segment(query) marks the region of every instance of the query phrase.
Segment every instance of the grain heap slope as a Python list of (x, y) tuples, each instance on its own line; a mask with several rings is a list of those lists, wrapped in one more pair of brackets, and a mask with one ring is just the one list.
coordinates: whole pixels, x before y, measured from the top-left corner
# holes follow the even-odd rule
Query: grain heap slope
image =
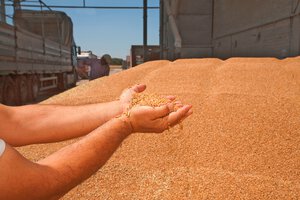
[[(144, 83), (148, 85), (147, 92), (161, 94), (174, 94), (184, 102), (193, 105), (194, 114), (184, 122), (184, 130), (166, 132), (160, 135), (142, 134), (135, 134), (128, 138), (104, 167), (98, 173), (66, 195), (63, 199), (246, 199), (300, 199), (300, 57), (281, 60), (270, 58), (234, 58), (223, 61), (216, 59), (196, 59), (178, 60), (174, 62), (160, 61), (146, 63), (137, 67), (112, 76), (99, 79), (56, 96), (44, 102), (58, 104), (75, 105), (113, 100), (120, 94), (123, 89), (135, 83)], [(27, 157), (34, 160), (41, 158), (63, 146), (74, 141), (53, 144), (29, 146), (18, 149)]]

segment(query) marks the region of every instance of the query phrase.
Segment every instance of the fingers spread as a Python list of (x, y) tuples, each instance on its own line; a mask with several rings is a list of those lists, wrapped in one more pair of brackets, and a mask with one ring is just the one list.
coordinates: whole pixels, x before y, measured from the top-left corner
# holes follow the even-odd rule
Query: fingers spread
[(172, 112), (168, 117), (168, 122), (170, 126), (173, 126), (179, 123), (179, 122), (187, 117), (192, 114), (192, 109), (191, 111), (192, 106), (188, 105), (186, 105), (180, 108), (175, 112)]

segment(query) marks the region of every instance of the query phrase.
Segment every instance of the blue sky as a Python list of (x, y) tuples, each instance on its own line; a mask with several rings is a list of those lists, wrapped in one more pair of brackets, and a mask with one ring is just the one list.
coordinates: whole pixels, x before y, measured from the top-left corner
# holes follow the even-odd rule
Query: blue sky
[[(77, 45), (81, 47), (82, 50), (91, 50), (95, 54), (99, 56), (107, 53), (114, 57), (122, 58), (125, 59), (130, 53), (130, 49), (131, 45), (143, 45), (143, 9), (136, 10), (104, 9), (60, 9), (56, 8), (53, 10), (58, 10), (66, 12), (72, 19), (74, 26), (74, 37)], [(159, 45), (159, 9), (148, 9), (148, 45)], [(87, 6), (143, 6), (143, 0), (85, 0)], [(78, 6), (83, 4), (83, 0), (42, 0), (48, 5), (69, 5)], [(159, 0), (148, 0), (148, 6), (153, 7), (159, 7)], [(12, 12), (11, 7), (7, 7), (7, 14), (11, 16)], [(33, 5), (39, 5), (38, 1)], [(11, 23), (10, 18), (7, 22)]]
[[(74, 26), (74, 34), (77, 45), (81, 47), (82, 50), (92, 50), (95, 55), (102, 55), (107, 53), (114, 57), (116, 57), (125, 59), (130, 53), (130, 49), (131, 45), (142, 44), (143, 42), (143, 10), (123, 10), (85, 9), (54, 9), (57, 10), (61, 10), (65, 12), (72, 18)], [(148, 9), (148, 45), (159, 45), (159, 9)], [(143, 6), (143, 0), (86, 0), (86, 6)], [(49, 5), (82, 5), (82, 0), (44, 0), (45, 3)], [(159, 6), (159, 0), (148, 0), (148, 6)]]

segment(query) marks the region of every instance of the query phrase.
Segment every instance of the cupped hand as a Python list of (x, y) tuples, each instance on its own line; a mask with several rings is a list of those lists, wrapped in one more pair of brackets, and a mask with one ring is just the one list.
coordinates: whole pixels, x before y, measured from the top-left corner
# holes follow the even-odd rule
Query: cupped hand
[[(120, 96), (119, 99), (121, 103), (123, 110), (121, 111), (126, 112), (126, 110), (129, 106), (134, 95), (134, 94), (143, 92), (146, 88), (146, 85), (144, 84), (137, 84), (133, 86), (124, 90), (123, 91)], [(175, 100), (175, 97), (170, 95), (171, 96), (166, 96), (166, 100), (167, 98), (170, 102), (171, 101)]]
[(131, 87), (124, 90), (123, 91), (120, 96), (119, 99), (122, 105), (123, 109), (124, 112), (125, 110), (130, 104), (134, 94), (136, 93), (140, 93), (144, 91), (146, 89), (146, 85), (144, 84), (139, 84), (135, 85)]
[(158, 107), (140, 106), (132, 108), (130, 112), (129, 116), (123, 116), (124, 120), (130, 124), (132, 133), (138, 132), (147, 133), (160, 133), (179, 123), (192, 114), (191, 105), (183, 105), (175, 111), (174, 108), (174, 103), (167, 103), (169, 104)]

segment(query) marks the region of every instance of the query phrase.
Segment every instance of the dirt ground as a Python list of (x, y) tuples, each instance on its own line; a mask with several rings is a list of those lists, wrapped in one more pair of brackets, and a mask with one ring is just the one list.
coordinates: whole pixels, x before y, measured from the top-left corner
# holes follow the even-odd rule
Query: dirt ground
[[(225, 61), (217, 59), (183, 59), (172, 62), (166, 61), (159, 61), (149, 62), (134, 68), (84, 84), (47, 100), (42, 103), (74, 105), (110, 101), (116, 99), (123, 89), (137, 83), (144, 83), (148, 85), (147, 92), (163, 95), (172, 94), (185, 103), (192, 104), (194, 114), (183, 123), (183, 130), (175, 129), (159, 134), (135, 134), (126, 139), (122, 145), (104, 167), (89, 179), (69, 192), (63, 199), (152, 199), (198, 199), (300, 199), (300, 57), (281, 60), (270, 58), (232, 58)], [(17, 149), (30, 160), (38, 160), (77, 140), (72, 140), (55, 144), (33, 145)]]

